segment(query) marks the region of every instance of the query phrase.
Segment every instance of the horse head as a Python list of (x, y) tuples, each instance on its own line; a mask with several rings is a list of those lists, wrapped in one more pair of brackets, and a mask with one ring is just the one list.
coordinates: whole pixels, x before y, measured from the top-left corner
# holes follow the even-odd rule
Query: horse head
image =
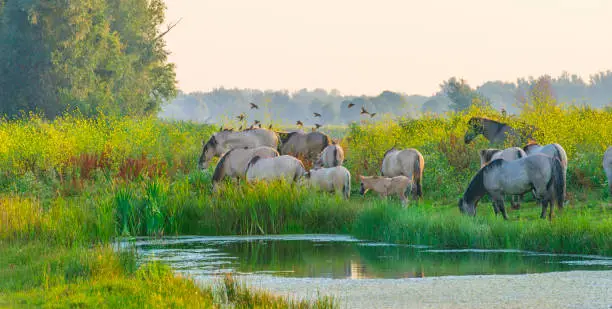
[(458, 206), (461, 213), (470, 215), (471, 216), (475, 216), (476, 212), (475, 210), (476, 208), (476, 204), (474, 203), (468, 203), (465, 199), (464, 197), (463, 197), (459, 199)]
[(206, 143), (203, 143), (203, 147), (201, 155), (199, 159), (198, 165), (199, 169), (204, 170), (208, 168), (210, 161), (215, 156), (220, 154), (219, 148), (219, 143), (217, 139), (218, 134), (214, 134)]
[(464, 141), (466, 145), (469, 143), (479, 135), (484, 133), (484, 131), (483, 118), (479, 118), (476, 117), (469, 119), (468, 124), (469, 128), (464, 137)]

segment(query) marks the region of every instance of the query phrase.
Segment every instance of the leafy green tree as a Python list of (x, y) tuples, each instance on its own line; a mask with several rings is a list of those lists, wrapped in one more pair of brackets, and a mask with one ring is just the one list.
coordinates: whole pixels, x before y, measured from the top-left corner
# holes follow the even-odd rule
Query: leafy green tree
[(450, 108), (455, 111), (462, 111), (467, 109), (474, 104), (481, 105), (489, 105), (488, 101), (486, 98), (475, 91), (469, 86), (465, 80), (452, 77), (448, 81), (444, 81), (440, 86), (442, 91), (452, 102)]
[(110, 0), (84, 0), (80, 1), (60, 0), (14, 0), (6, 2), (0, 13), (0, 76), (0, 113), (14, 116), (23, 111), (39, 111), (52, 118), (65, 112), (77, 109), (85, 115), (93, 116), (99, 113), (139, 115), (149, 114), (158, 111), (163, 100), (173, 96), (176, 92), (174, 66), (167, 63), (167, 54), (162, 35), (158, 29), (164, 18), (164, 3), (160, 0), (134, 0), (130, 1)]

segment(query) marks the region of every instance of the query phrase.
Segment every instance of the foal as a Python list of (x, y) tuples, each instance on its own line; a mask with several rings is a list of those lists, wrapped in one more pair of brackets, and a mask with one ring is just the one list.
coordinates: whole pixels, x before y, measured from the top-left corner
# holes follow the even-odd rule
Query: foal
[(413, 183), (411, 179), (405, 176), (398, 176), (390, 178), (377, 176), (360, 176), (360, 194), (363, 195), (369, 190), (376, 191), (383, 199), (392, 194), (397, 194), (405, 207), (407, 200), (405, 193), (409, 186), (411, 192)]

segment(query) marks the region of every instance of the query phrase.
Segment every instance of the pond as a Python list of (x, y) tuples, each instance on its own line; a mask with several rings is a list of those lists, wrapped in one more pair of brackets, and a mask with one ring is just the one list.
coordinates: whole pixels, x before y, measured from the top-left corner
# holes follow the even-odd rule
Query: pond
[(475, 249), (445, 250), (421, 246), (399, 245), (360, 240), (344, 235), (279, 235), (273, 236), (182, 237), (158, 239), (139, 238), (135, 241), (122, 243), (123, 246), (136, 246), (140, 262), (161, 261), (171, 266), (175, 271), (195, 276), (213, 276), (226, 273), (232, 273), (242, 275), (268, 275), (285, 277), (351, 279), (386, 278), (390, 279), (449, 276), (503, 274), (521, 274), (580, 270), (612, 270), (612, 258), (599, 256), (551, 254), (514, 250), (483, 250)]

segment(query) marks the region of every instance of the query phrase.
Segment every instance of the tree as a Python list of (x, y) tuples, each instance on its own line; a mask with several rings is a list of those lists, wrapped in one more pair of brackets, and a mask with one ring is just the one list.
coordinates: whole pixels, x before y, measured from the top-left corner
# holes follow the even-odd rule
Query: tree
[(86, 115), (93, 116), (99, 113), (141, 115), (154, 113), (159, 110), (162, 101), (173, 96), (176, 92), (174, 66), (168, 63), (164, 40), (158, 29), (164, 18), (164, 5), (162, 0), (142, 0), (124, 1), (84, 0), (80, 1), (14, 0), (6, 3), (0, 13), (0, 77), (0, 113), (15, 116), (21, 111), (40, 111), (51, 118), (76, 108)]
[(489, 105), (488, 100), (483, 96), (479, 94), (470, 87), (465, 80), (452, 77), (447, 81), (443, 82), (440, 86), (442, 92), (452, 101), (450, 108), (455, 111), (462, 111), (467, 109), (474, 104), (485, 105)]

